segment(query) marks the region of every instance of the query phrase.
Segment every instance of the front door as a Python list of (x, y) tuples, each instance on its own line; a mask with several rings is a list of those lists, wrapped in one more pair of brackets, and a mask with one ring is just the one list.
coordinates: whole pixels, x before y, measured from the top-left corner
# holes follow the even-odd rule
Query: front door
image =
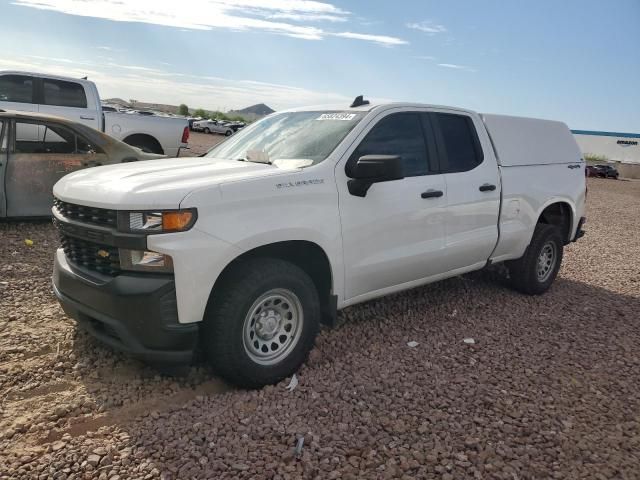
[(464, 113), (449, 111), (443, 109), (430, 114), (438, 149), (440, 167), (446, 184), (447, 196), (445, 221), (447, 258), (450, 269), (477, 267), (486, 262), (496, 245), (498, 238), (498, 222), (500, 203), (500, 179), (497, 165), (492, 155), (485, 158), (484, 152), (490, 152), (492, 147), (488, 138), (485, 134), (481, 124), (476, 125), (480, 120)]
[[(437, 167), (430, 160), (435, 156), (431, 131), (425, 113), (420, 111), (397, 109), (389, 113), (383, 113), (368, 126), (354, 143), (354, 147), (336, 167), (342, 230), (345, 268), (346, 300), (380, 291), (441, 273), (445, 268), (443, 251), (445, 243), (444, 215), (447, 195), (444, 177), (437, 173)], [(352, 196), (347, 188), (349, 166), (362, 156), (371, 155), (399, 155), (404, 162), (405, 179), (372, 184), (365, 197)]]
[[(14, 125), (13, 145), (10, 149), (5, 170), (5, 182), (6, 212), (7, 216), (50, 216), (53, 202), (52, 186), (66, 174), (81, 168), (104, 163), (106, 156), (103, 152), (83, 149), (88, 142), (68, 128), (54, 124), (37, 124), (28, 122), (16, 121)], [(34, 126), (38, 132), (38, 137), (33, 141)]]
[(38, 112), (38, 106), (35, 101), (35, 81), (33, 76), (10, 73), (4, 73), (0, 75), (0, 109), (21, 111)]

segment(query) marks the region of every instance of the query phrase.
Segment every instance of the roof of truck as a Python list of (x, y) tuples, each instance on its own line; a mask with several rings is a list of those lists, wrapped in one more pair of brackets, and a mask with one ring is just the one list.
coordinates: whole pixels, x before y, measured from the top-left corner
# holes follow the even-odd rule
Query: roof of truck
[(368, 104), (355, 107), (350, 107), (348, 102), (338, 104), (324, 104), (293, 108), (275, 113), (302, 111), (319, 111), (368, 112), (373, 110), (395, 108), (430, 108), (451, 110), (463, 113), (477, 113), (473, 111), (456, 107), (439, 105), (428, 104), (412, 102), (372, 102)]
[(80, 78), (60, 75), (40, 72), (35, 72), (12, 70), (0, 70), (0, 73), (4, 75), (23, 75), (41, 78), (49, 78), (53, 79), (80, 82), (92, 82), (86, 77)]

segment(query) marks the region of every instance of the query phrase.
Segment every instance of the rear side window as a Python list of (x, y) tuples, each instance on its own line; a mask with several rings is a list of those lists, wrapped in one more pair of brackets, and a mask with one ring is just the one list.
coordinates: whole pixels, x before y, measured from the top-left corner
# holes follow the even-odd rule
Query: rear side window
[(360, 157), (366, 155), (395, 155), (400, 156), (404, 164), (405, 176), (416, 176), (428, 174), (427, 154), (421, 120), (419, 114), (406, 112), (388, 115), (378, 122), (367, 135), (352, 155), (347, 165), (347, 175)]
[(442, 173), (462, 172), (471, 170), (482, 163), (483, 157), (476, 130), (470, 117), (464, 115), (460, 115), (443, 113), (434, 113), (432, 117), (437, 135), (441, 169)]
[(0, 78), (0, 101), (27, 103), (33, 103), (33, 77), (21, 75), (2, 75)]
[(77, 83), (59, 80), (47, 79), (43, 79), (43, 103), (47, 105), (63, 106), (67, 107), (86, 108), (87, 104), (86, 95), (83, 86)]

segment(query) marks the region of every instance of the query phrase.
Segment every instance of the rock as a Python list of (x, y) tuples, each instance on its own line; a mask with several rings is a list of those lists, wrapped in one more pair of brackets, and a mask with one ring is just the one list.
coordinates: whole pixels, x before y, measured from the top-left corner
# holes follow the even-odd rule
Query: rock
[(55, 441), (51, 446), (52, 451), (54, 451), (55, 452), (60, 450), (65, 447), (66, 443), (62, 441)]

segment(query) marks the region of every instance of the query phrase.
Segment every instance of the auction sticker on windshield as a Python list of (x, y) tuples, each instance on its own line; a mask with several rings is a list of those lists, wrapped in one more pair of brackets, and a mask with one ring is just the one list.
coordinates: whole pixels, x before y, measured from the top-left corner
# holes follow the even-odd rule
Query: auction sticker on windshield
[(319, 120), (342, 120), (347, 121), (351, 120), (356, 117), (356, 114), (352, 113), (325, 113), (320, 115), (321, 116), (316, 119)]

